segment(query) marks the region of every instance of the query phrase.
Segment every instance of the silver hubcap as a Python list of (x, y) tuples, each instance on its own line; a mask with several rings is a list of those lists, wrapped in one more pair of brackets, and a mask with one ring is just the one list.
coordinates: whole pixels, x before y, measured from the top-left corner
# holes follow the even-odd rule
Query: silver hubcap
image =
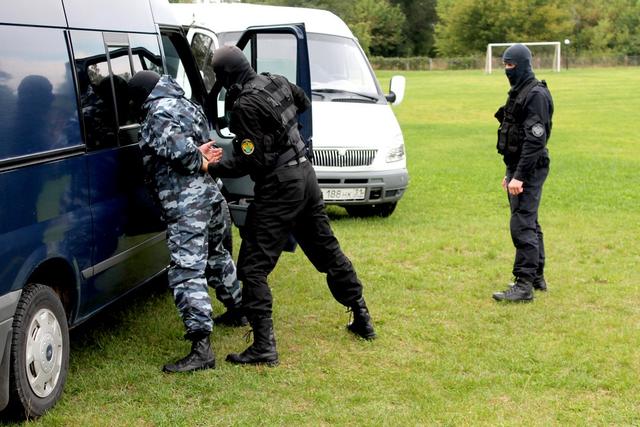
[(62, 363), (63, 347), (62, 334), (59, 322), (53, 312), (47, 309), (41, 309), (35, 315), (29, 327), (26, 345), (26, 372), (30, 387), (36, 395), (42, 398), (46, 397), (52, 393), (59, 379)]

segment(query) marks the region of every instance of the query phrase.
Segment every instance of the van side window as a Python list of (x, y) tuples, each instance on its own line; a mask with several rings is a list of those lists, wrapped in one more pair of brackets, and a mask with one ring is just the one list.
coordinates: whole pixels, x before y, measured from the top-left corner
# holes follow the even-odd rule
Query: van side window
[(143, 70), (150, 70), (162, 75), (164, 73), (162, 64), (162, 60), (160, 52), (158, 38), (156, 35), (139, 34), (129, 34), (134, 74)]
[(281, 75), (293, 82), (297, 81), (297, 42), (295, 36), (288, 34), (257, 34), (257, 51), (260, 52), (257, 63), (257, 73), (267, 72)]
[(185, 92), (185, 98), (192, 98), (192, 91), (185, 68), (182, 63), (178, 52), (170, 37), (165, 34), (162, 35), (162, 40), (167, 66), (167, 74), (171, 75), (175, 79)]
[(72, 31), (72, 42), (74, 47), (76, 70), (78, 77), (81, 106), (87, 145), (92, 149), (137, 143), (137, 126), (139, 118), (132, 115), (130, 111), (127, 83), (135, 72), (146, 69), (162, 73), (162, 63), (157, 36), (153, 35), (118, 33), (105, 33), (86, 31)]
[[(288, 34), (261, 34), (254, 35), (254, 39), (244, 47), (243, 53), (250, 61), (253, 55), (252, 50), (255, 43), (256, 51), (260, 53), (257, 59), (257, 65), (256, 70), (258, 73), (267, 72), (284, 76), (290, 81), (294, 82), (297, 81), (297, 41), (294, 35)], [(225, 103), (226, 95), (226, 91), (222, 90), (218, 97), (217, 111), (219, 118), (225, 117), (227, 105)], [(221, 45), (225, 45), (233, 43), (239, 33), (222, 33), (219, 41)], [(219, 130), (222, 136), (231, 137), (232, 135), (228, 128), (224, 128)], [(194, 42), (196, 37), (201, 34), (195, 33)], [(194, 45), (192, 41), (192, 50)]]
[(11, 26), (0, 25), (0, 160), (70, 147), (81, 144), (77, 105), (67, 46), (63, 30), (59, 29)]
[(115, 96), (117, 120), (119, 127), (134, 123), (129, 114), (128, 82), (132, 76), (132, 70), (129, 58), (129, 49), (127, 45), (126, 47), (109, 47), (110, 62), (112, 73), (112, 82)]
[(102, 33), (87, 31), (72, 31), (71, 36), (75, 59), (75, 65), (77, 76), (86, 144), (91, 149), (110, 147), (117, 145), (117, 132), (118, 128), (116, 116), (112, 85)]
[(214, 44), (212, 39), (208, 36), (204, 34), (196, 32), (191, 43), (191, 47), (198, 66), (201, 71), (207, 92), (211, 90), (215, 81), (215, 76), (213, 68), (213, 56)]
[(217, 34), (218, 39), (218, 43), (220, 47), (227, 45), (236, 45), (243, 33), (244, 32), (237, 32), (231, 31), (229, 32), (223, 32)]

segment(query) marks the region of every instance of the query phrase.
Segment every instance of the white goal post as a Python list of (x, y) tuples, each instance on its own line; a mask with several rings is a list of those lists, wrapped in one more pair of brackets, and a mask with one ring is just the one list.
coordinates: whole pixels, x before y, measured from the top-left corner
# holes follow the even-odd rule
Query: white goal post
[[(519, 43), (528, 46), (541, 46), (545, 45), (550, 46), (554, 46), (553, 69), (559, 73), (561, 69), (561, 42), (527, 42), (525, 43)], [(491, 43), (487, 45), (487, 48), (485, 66), (485, 72), (491, 75), (492, 71), (492, 52), (494, 47), (507, 47), (513, 45), (517, 43)]]

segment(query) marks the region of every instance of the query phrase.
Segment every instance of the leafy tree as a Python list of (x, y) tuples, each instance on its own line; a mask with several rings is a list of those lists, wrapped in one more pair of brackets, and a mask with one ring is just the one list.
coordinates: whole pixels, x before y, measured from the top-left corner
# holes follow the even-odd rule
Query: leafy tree
[(597, 53), (603, 53), (610, 52), (633, 55), (640, 54), (640, 2), (633, 0), (586, 0), (584, 1), (576, 1), (571, 7), (574, 24), (574, 41), (573, 46), (580, 50), (587, 50)]
[(245, 2), (278, 5), (316, 8), (329, 10), (342, 18), (353, 32), (366, 52), (376, 55), (398, 55), (403, 42), (402, 30), (405, 24), (405, 16), (400, 7), (391, 3), (387, 0), (356, 0), (348, 2), (341, 0), (251, 0)]
[(403, 40), (403, 30), (406, 19), (400, 7), (392, 4), (385, 0), (355, 0), (353, 9), (344, 17), (354, 33), (358, 38), (364, 50), (374, 55), (383, 56), (395, 56), (399, 55), (399, 48), (402, 44)]
[(436, 28), (438, 52), (444, 55), (464, 55), (482, 52), (488, 43), (495, 42), (528, 41), (553, 41), (565, 38), (573, 30), (570, 10), (564, 6), (564, 0), (440, 0), (437, 9), (440, 21)]
[(436, 8), (437, 0), (391, 0), (392, 3), (400, 6), (406, 17), (406, 22), (403, 31), (403, 39), (399, 48), (401, 55), (416, 56), (424, 56), (429, 55), (433, 56), (434, 52), (433, 50), (435, 42), (435, 26), (438, 19)]

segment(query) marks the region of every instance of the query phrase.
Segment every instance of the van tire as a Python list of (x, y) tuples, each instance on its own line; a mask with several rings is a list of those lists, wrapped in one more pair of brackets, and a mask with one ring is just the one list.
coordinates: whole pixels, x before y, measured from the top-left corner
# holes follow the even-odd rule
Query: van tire
[(370, 205), (350, 205), (344, 206), (348, 214), (353, 217), (389, 217), (394, 211), (397, 205), (397, 202), (393, 202), (389, 203), (386, 203)]
[[(41, 416), (57, 402), (62, 394), (68, 371), (69, 347), (69, 337), (67, 320), (64, 308), (57, 294), (49, 287), (39, 284), (30, 284), (24, 288), (14, 316), (12, 336), (10, 378), (10, 412), (19, 417), (32, 418)], [(30, 351), (27, 347), (38, 347), (38, 351)], [(33, 359), (27, 364), (28, 358)], [(38, 379), (39, 374), (43, 380)]]

